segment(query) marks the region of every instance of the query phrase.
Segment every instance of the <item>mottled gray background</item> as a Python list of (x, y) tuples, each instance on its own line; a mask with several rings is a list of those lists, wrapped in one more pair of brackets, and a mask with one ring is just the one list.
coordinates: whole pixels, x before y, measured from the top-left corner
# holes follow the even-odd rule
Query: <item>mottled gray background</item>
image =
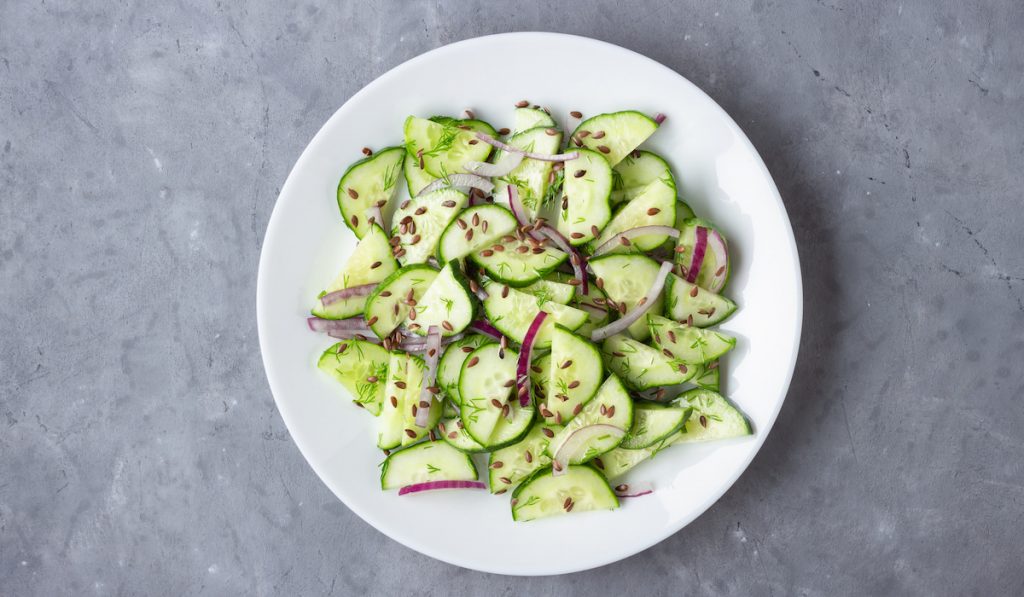
[[(0, 595), (113, 594), (566, 594), (853, 595), (1022, 594), (1024, 515), (1024, 241), (1021, 190), (1024, 185), (1024, 9), (1020, 2), (742, 1), (436, 2), (382, 3), (135, 3), (0, 0)], [(747, 473), (710, 511), (670, 540), (622, 562), (572, 577), (526, 579), (486, 575), (441, 564), (386, 539), (339, 504), (304, 463), (275, 409), (259, 362), (253, 288), (262, 235), (279, 189), (302, 149), (330, 114), (359, 88), (406, 59), (452, 41), (510, 29), (566, 31), (611, 41), (664, 62), (702, 87), (743, 126), (773, 172), (792, 219), (803, 263), (806, 313), (800, 363), (780, 420)]]

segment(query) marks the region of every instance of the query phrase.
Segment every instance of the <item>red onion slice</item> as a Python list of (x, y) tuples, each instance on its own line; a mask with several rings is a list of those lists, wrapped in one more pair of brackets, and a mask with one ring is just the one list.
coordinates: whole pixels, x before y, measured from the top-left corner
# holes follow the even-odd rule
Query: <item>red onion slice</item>
[(503, 334), (488, 322), (484, 320), (475, 320), (468, 326), (471, 330), (481, 334), (487, 335), (499, 341)]
[(608, 252), (615, 248), (621, 243), (623, 238), (629, 240), (639, 236), (651, 234), (657, 234), (669, 236), (673, 238), (678, 238), (680, 234), (679, 230), (671, 226), (655, 225), (642, 226), (626, 230), (613, 236), (607, 241), (603, 243), (594, 251), (593, 256), (598, 256)]
[(556, 451), (553, 466), (553, 475), (558, 476), (566, 472), (573, 456), (589, 442), (595, 438), (604, 435), (610, 435), (620, 438), (625, 435), (626, 431), (616, 426), (605, 424), (594, 424), (579, 428), (571, 433)]
[(527, 231), (527, 234), (536, 240), (539, 240), (539, 238), (532, 228), (534, 228), (521, 201), (517, 185), (509, 184), (507, 187), (509, 204), (510, 208), (520, 227)]
[(333, 330), (327, 332), (327, 336), (342, 340), (358, 340), (368, 342), (375, 344), (381, 344), (381, 341), (377, 337), (372, 336), (373, 332), (367, 331), (337, 331)]
[(451, 174), (446, 178), (440, 178), (435, 180), (422, 189), (416, 196), (418, 197), (443, 188), (454, 187), (468, 187), (480, 189), (486, 194), (490, 194), (494, 190), (494, 185), (490, 180), (474, 174)]
[(476, 133), (477, 138), (503, 151), (510, 153), (518, 153), (528, 158), (542, 161), (561, 162), (579, 158), (579, 152), (571, 152), (563, 154), (544, 154), (526, 151), (509, 145), (495, 139), (483, 133)]
[(398, 494), (399, 496), (426, 491), (444, 489), (460, 489), (467, 488), (486, 489), (486, 484), (482, 482), (477, 481), (438, 480), (410, 485), (400, 488)]
[(498, 162), (493, 164), (484, 162), (472, 161), (466, 162), (463, 166), (466, 171), (473, 174), (484, 177), (499, 177), (507, 175), (515, 169), (522, 161), (525, 157), (524, 153), (512, 152), (506, 152)]
[(348, 331), (373, 333), (371, 329), (363, 317), (355, 317), (347, 319), (337, 320), (330, 320), (317, 317), (307, 317), (307, 324), (312, 331), (325, 332), (337, 331), (338, 332), (344, 332)]
[(695, 232), (696, 239), (694, 249), (691, 258), (691, 262), (687, 272), (686, 280), (691, 283), (695, 282), (700, 271), (704, 258), (707, 246), (707, 228), (698, 225)]
[(614, 489), (615, 494), (621, 498), (628, 498), (639, 497), (653, 493), (654, 489), (652, 484), (649, 482), (638, 482), (638, 483), (617, 485)]
[(665, 114), (659, 112), (653, 117), (653, 121), (660, 126), (663, 123), (666, 118)]
[(564, 236), (555, 229), (549, 226), (545, 225), (538, 230), (541, 234), (549, 239), (561, 250), (570, 255), (570, 261), (575, 277), (579, 282), (581, 293), (589, 296), (588, 280), (584, 265), (585, 261), (581, 254), (574, 248)]
[(639, 304), (620, 318), (606, 326), (594, 330), (591, 335), (592, 341), (599, 342), (611, 336), (627, 330), (629, 326), (640, 318), (651, 308), (662, 291), (668, 274), (674, 265), (669, 262), (663, 262), (660, 268), (654, 283), (649, 291)]
[(423, 428), (427, 426), (434, 401), (434, 394), (438, 361), (440, 356), (441, 336), (439, 326), (431, 325), (428, 329), (425, 345), (426, 350), (424, 359), (427, 369), (424, 375), (415, 422), (417, 426)]
[(527, 407), (531, 401), (530, 365), (532, 361), (532, 350), (537, 336), (542, 325), (548, 316), (547, 312), (540, 310), (532, 321), (524, 338), (519, 355), (517, 366), (516, 383), (520, 406)]
[[(711, 228), (707, 241), (707, 246), (711, 249), (715, 256), (716, 266), (718, 268), (712, 277), (708, 290), (717, 293), (724, 287), (726, 278), (725, 275), (728, 270), (729, 261), (727, 244), (724, 238), (715, 230)], [(721, 276), (717, 272), (722, 271)]]
[(322, 305), (326, 306), (344, 299), (356, 297), (368, 296), (378, 285), (378, 283), (370, 283), (372, 284), (359, 285), (334, 291), (323, 295), (320, 299)]
[[(397, 348), (406, 352), (415, 353), (424, 352), (428, 347), (428, 339), (414, 335), (404, 338), (397, 346)], [(459, 333), (447, 337), (443, 337), (441, 341), (441, 347), (446, 346), (465, 337), (465, 333)]]
[(366, 217), (367, 221), (371, 226), (375, 223), (383, 229), (387, 230), (382, 213), (381, 208), (375, 204), (369, 207), (366, 211)]

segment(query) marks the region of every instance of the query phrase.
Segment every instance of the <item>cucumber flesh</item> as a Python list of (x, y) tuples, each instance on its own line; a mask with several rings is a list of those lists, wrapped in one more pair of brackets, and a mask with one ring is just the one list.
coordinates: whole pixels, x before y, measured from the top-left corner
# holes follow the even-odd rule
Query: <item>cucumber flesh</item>
[(389, 147), (361, 160), (349, 167), (339, 181), (337, 192), (337, 200), (340, 211), (346, 225), (361, 239), (370, 227), (366, 214), (371, 205), (380, 207), (382, 212), (386, 211), (396, 195), (398, 178), (402, 173), (402, 165), (405, 155), (402, 147)]
[(479, 453), (487, 451), (487, 449), (470, 436), (465, 430), (464, 425), (458, 416), (444, 418), (439, 422), (438, 429), (443, 440), (454, 448), (466, 453)]
[[(608, 308), (607, 295), (594, 284), (588, 286), (588, 294), (574, 293), (571, 299), (567, 304), (572, 307), (584, 311), (589, 315), (586, 322), (574, 331), (584, 337), (590, 337), (594, 330), (609, 323), (611, 318)], [(561, 282), (576, 278), (572, 275), (561, 272), (550, 273), (549, 278)], [(570, 288), (575, 290), (574, 286), (566, 284)]]
[[(610, 425), (626, 431), (630, 430), (633, 425), (634, 413), (634, 405), (632, 400), (619, 378), (612, 373), (601, 386), (594, 398), (583, 407), (580, 413), (576, 416), (557, 433), (548, 446), (548, 455), (553, 458), (568, 438), (576, 431), (584, 427), (597, 424)], [(568, 464), (582, 464), (617, 447), (624, 437), (601, 436), (580, 449), (578, 453), (569, 456)]]
[[(398, 269), (398, 264), (393, 256), (388, 237), (381, 227), (375, 224), (370, 226), (335, 280), (320, 295), (343, 289), (382, 281)], [(311, 311), (313, 315), (326, 319), (344, 319), (361, 315), (366, 307), (367, 295), (338, 300), (325, 306), (318, 298)]]
[(431, 325), (437, 327), (443, 337), (460, 333), (468, 327), (475, 317), (477, 299), (469, 289), (467, 280), (455, 261), (448, 263), (434, 279), (415, 306), (410, 309), (405, 325), (418, 334), (425, 337)]
[(630, 388), (639, 391), (661, 386), (668, 386), (685, 382), (696, 373), (697, 367), (680, 366), (674, 363), (654, 348), (620, 334), (609, 337), (602, 345), (602, 354), (609, 369), (621, 377)]
[(633, 425), (626, 437), (622, 440), (621, 447), (628, 449), (638, 449), (645, 448), (660, 442), (683, 429), (693, 409), (686, 407), (676, 407), (659, 404), (643, 402), (636, 405)]
[(541, 127), (545, 128), (556, 127), (556, 123), (548, 113), (538, 108), (525, 107), (515, 109), (513, 117), (514, 124), (512, 132), (514, 135), (530, 129)]
[(464, 172), (465, 163), (471, 161), (486, 161), (492, 147), (476, 139), (474, 131), (470, 128), (463, 129), (455, 122), (440, 123), (425, 119), (411, 116), (406, 119), (404, 130), (406, 150), (417, 159), (417, 165), (422, 165), (424, 170), (434, 178), (441, 178), (451, 174)]
[(502, 414), (502, 409), (508, 402), (513, 393), (518, 353), (508, 348), (502, 350), (498, 344), (493, 342), (483, 345), (470, 354), (462, 367), (459, 384), (459, 391), (462, 401), (462, 420), (468, 433), (481, 445), (487, 445)]
[(448, 226), (457, 216), (468, 201), (468, 195), (450, 188), (444, 188), (408, 200), (400, 204), (394, 215), (392, 223), (392, 236), (399, 237), (401, 253), (399, 259), (404, 265), (424, 263), (435, 254), (442, 234)]
[(379, 416), (384, 402), (385, 383), (388, 376), (389, 354), (385, 349), (373, 343), (356, 340), (347, 340), (336, 344), (324, 351), (318, 362), (318, 368), (327, 373), (344, 386), (357, 405), (363, 407), (374, 416)]
[(618, 499), (603, 476), (588, 465), (576, 465), (568, 467), (564, 473), (554, 477), (550, 469), (541, 470), (522, 483), (513, 493), (512, 508), (513, 519), (517, 521), (527, 521), (570, 512), (577, 512), (617, 508), (619, 504)]
[(574, 334), (569, 330), (556, 324), (552, 333), (549, 395), (546, 401), (546, 409), (540, 409), (547, 422), (565, 424), (572, 420), (596, 394), (604, 376), (604, 370), (600, 352), (591, 342)]
[(485, 249), (499, 242), (502, 237), (510, 234), (516, 229), (518, 224), (513, 214), (507, 209), (499, 205), (485, 204), (470, 207), (461, 213), (448, 224), (440, 238), (437, 251), (440, 262), (445, 262), (455, 259), (460, 259), (476, 251)]
[(645, 448), (633, 450), (619, 447), (601, 456), (592, 462), (600, 469), (609, 481), (616, 479), (642, 462), (652, 457), (662, 450), (674, 444), (684, 433), (679, 431), (659, 443)]
[(720, 392), (720, 372), (721, 368), (718, 361), (714, 361), (704, 365), (698, 366), (695, 375), (690, 381), (695, 385), (703, 389)]
[[(553, 162), (525, 158), (518, 166), (505, 176), (494, 178), (495, 187), (493, 193), (496, 203), (508, 204), (508, 185), (516, 185), (527, 218), (533, 221), (548, 195)], [(561, 146), (562, 133), (550, 127), (537, 127), (513, 135), (505, 142), (509, 145), (530, 152), (546, 154), (557, 154)], [(504, 156), (505, 152), (497, 150), (491, 160), (496, 164)], [(553, 135), (547, 133), (555, 130)]]
[(584, 244), (596, 238), (594, 232), (605, 228), (611, 218), (611, 210), (609, 202), (612, 186), (612, 171), (608, 163), (599, 152), (583, 149), (579, 149), (580, 158), (564, 162), (565, 172), (563, 186), (563, 197), (560, 211), (556, 222), (558, 231), (574, 246)]
[(666, 161), (658, 155), (649, 151), (634, 151), (615, 166), (613, 176), (615, 185), (611, 195), (611, 201), (615, 203), (632, 200), (648, 185), (655, 180), (668, 179), (672, 188), (676, 187), (670, 168)]
[(568, 305), (575, 299), (575, 287), (569, 284), (551, 280), (540, 280), (529, 285), (517, 289), (518, 290), (532, 295), (537, 298), (540, 305), (550, 301), (562, 305)]
[(438, 423), (442, 414), (442, 407), (436, 396), (431, 399), (431, 406), (427, 423), (422, 427), (416, 424), (416, 415), (419, 408), (426, 369), (423, 359), (415, 355), (406, 355), (407, 361), (404, 378), (406, 387), (399, 398), (402, 402), (402, 421), (403, 425), (402, 445), (406, 446), (415, 443), (426, 436)]
[(524, 438), (515, 444), (493, 451), (490, 455), (488, 465), (490, 492), (496, 494), (504, 493), (513, 487), (536, 471), (550, 465), (551, 460), (546, 451), (548, 444), (560, 427), (537, 423), (532, 427)]
[(384, 490), (395, 489), (419, 483), (446, 480), (475, 480), (479, 477), (476, 469), (468, 455), (440, 441), (428, 441), (404, 449), (391, 454), (383, 463), (381, 475), (381, 485)]
[[(596, 277), (601, 280), (602, 289), (609, 298), (617, 304), (625, 303), (627, 312), (635, 308), (646, 295), (654, 284), (660, 269), (659, 263), (645, 255), (635, 254), (615, 254), (592, 259), (589, 264)], [(649, 338), (649, 331), (645, 319), (642, 317), (628, 327), (629, 334), (634, 338), (641, 341)], [(655, 300), (647, 313), (661, 313), (663, 304), (663, 292)]]
[[(572, 135), (574, 143), (602, 153), (611, 166), (615, 166), (656, 131), (658, 127), (654, 120), (645, 115), (635, 111), (623, 111), (598, 115), (582, 121)], [(581, 131), (589, 131), (587, 136), (580, 135)]]
[(677, 400), (678, 405), (694, 409), (685, 426), (685, 432), (675, 443), (692, 443), (751, 435), (753, 432), (749, 422), (744, 415), (723, 396), (716, 392), (703, 389), (693, 389), (679, 396)]
[(538, 406), (543, 405), (548, 395), (550, 395), (550, 383), (551, 379), (550, 372), (551, 355), (549, 353), (537, 358), (536, 356), (531, 364), (529, 373), (531, 382), (533, 395), (535, 402)]
[(519, 442), (529, 431), (533, 425), (536, 418), (536, 412), (533, 406), (520, 407), (518, 400), (510, 400), (510, 413), (508, 417), (503, 416), (499, 417), (487, 442), (481, 445), (488, 451), (497, 450)]
[[(611, 219), (598, 238), (591, 243), (592, 249), (596, 249), (619, 233), (638, 227), (656, 225), (672, 227), (675, 222), (676, 190), (671, 179), (659, 179), (652, 182), (633, 199), (622, 207)], [(611, 251), (618, 252), (649, 251), (663, 244), (669, 237), (663, 234), (645, 234), (631, 238), (631, 246), (619, 245)]]
[(418, 159), (407, 151), (403, 161), (403, 169), (406, 181), (408, 192), (410, 197), (414, 197), (435, 180), (435, 177), (424, 170), (420, 169)]
[(665, 294), (665, 313), (669, 318), (682, 322), (692, 321), (692, 326), (704, 328), (725, 321), (738, 307), (734, 302), (723, 296), (702, 288), (675, 275), (670, 273), (666, 281)]
[(531, 242), (517, 239), (501, 243), (502, 250), (489, 249), (472, 253), (469, 258), (486, 271), (489, 277), (513, 287), (521, 287), (529, 285), (539, 280), (563, 263), (569, 255), (546, 243), (540, 252), (534, 252), (535, 247)]
[(406, 404), (412, 401), (406, 396), (411, 392), (417, 392), (413, 400), (418, 399), (419, 387), (410, 388), (407, 381), (410, 356), (404, 353), (393, 350), (389, 357), (389, 364), (385, 387), (382, 411), (378, 421), (378, 447), (384, 450), (389, 450), (401, 446), (405, 437), (404, 428)]
[(438, 385), (450, 400), (456, 405), (461, 406), (461, 397), (458, 391), (458, 385), (462, 367), (471, 352), (480, 346), (493, 340), (483, 335), (474, 334), (465, 337), (448, 345), (438, 363), (437, 376)]
[(552, 331), (556, 324), (561, 324), (572, 331), (587, 322), (588, 314), (580, 310), (543, 299), (493, 281), (486, 281), (484, 287), (489, 296), (483, 302), (483, 307), (489, 321), (506, 336), (521, 345), (531, 324), (541, 310), (551, 314), (541, 326), (534, 340), (534, 349), (545, 349), (550, 347)]
[(408, 316), (410, 308), (406, 302), (411, 292), (414, 300), (419, 301), (437, 276), (437, 271), (426, 265), (408, 265), (396, 271), (378, 285), (367, 299), (364, 316), (377, 337), (383, 339), (392, 333)]
[(656, 315), (648, 315), (648, 320), (655, 348), (663, 353), (677, 366), (682, 363), (688, 366), (704, 364), (717, 359), (735, 347), (736, 339), (720, 332), (693, 327)]
[(680, 229), (681, 231), (683, 225), (686, 220), (695, 218), (696, 217), (694, 212), (690, 205), (683, 201), (679, 200), (676, 204), (676, 215), (675, 228)]

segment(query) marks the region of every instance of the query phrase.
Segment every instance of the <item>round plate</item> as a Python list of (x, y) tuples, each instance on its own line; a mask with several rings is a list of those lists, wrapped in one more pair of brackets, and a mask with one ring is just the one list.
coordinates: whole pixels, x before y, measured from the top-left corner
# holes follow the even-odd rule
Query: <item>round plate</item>
[[(279, 410), (296, 444), (317, 474), (350, 509), (386, 535), (419, 552), (467, 568), (504, 574), (543, 575), (579, 571), (627, 558), (678, 531), (712, 505), (738, 479), (764, 441), (784, 401), (797, 357), (802, 315), (802, 293), (797, 250), (785, 209), (768, 171), (744, 133), (716, 103), (690, 82), (661, 64), (617, 46), (585, 38), (551, 33), (514, 33), (472, 39), (433, 50), (396, 67), (357, 93), (332, 116), (306, 148), (286, 181), (269, 222), (259, 267), (257, 310), (260, 345), (269, 382)], [(407, 115), (459, 114), (467, 106), (498, 128), (511, 125), (513, 104), (524, 98), (549, 107), (566, 128), (571, 109), (589, 115), (626, 109), (665, 113), (668, 119), (643, 147), (663, 155), (674, 169), (682, 196), (699, 215), (716, 223), (731, 242), (733, 271), (726, 292), (741, 308), (721, 329), (738, 337), (737, 349), (724, 359), (723, 391), (752, 419), (755, 436), (721, 443), (673, 447), (631, 471), (626, 480), (653, 482), (656, 492), (643, 498), (625, 499), (618, 510), (574, 514), (524, 523), (512, 522), (508, 497), (475, 490), (445, 491), (401, 497), (380, 489), (375, 419), (351, 404), (343, 389), (314, 366), (331, 339), (308, 331), (304, 320), (318, 292), (333, 278), (356, 244), (353, 234), (343, 225), (335, 200), (336, 183), (346, 166), (360, 158), (363, 145), (378, 148), (402, 143), (402, 123)], [(573, 56), (571, 69), (551, 67), (551, 56)]]

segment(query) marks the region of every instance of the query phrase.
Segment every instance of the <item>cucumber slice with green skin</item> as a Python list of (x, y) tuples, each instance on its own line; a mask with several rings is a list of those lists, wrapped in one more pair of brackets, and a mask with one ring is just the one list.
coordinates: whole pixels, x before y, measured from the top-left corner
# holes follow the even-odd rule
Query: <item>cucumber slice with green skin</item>
[(417, 399), (419, 388), (411, 388), (406, 381), (408, 376), (409, 358), (407, 354), (393, 350), (389, 355), (389, 364), (385, 387), (382, 412), (378, 420), (378, 434), (377, 447), (383, 450), (389, 450), (401, 446), (404, 436), (404, 412), (408, 401), (407, 396), (408, 392), (417, 392)]
[(488, 123), (484, 121), (476, 119), (457, 119), (446, 116), (433, 116), (428, 120), (444, 125), (452, 125), (461, 128), (467, 128), (474, 132), (481, 132), (493, 137), (497, 136), (497, 131)]
[(697, 368), (674, 363), (657, 350), (637, 341), (620, 334), (609, 337), (602, 345), (602, 352), (608, 368), (623, 379), (630, 388), (639, 391), (661, 386), (673, 385), (685, 382), (695, 374)]
[(379, 206), (384, 212), (395, 196), (398, 188), (398, 179), (402, 172), (402, 165), (404, 154), (402, 147), (389, 147), (357, 162), (348, 168), (340, 180), (337, 189), (337, 202), (345, 224), (361, 239), (370, 227), (365, 213), (372, 206)]
[(487, 449), (470, 436), (465, 430), (462, 421), (458, 416), (444, 418), (439, 422), (438, 429), (444, 442), (462, 452), (469, 453), (479, 453), (487, 451)]
[[(654, 120), (639, 112), (633, 111), (622, 111), (597, 115), (581, 122), (572, 135), (573, 143), (602, 153), (611, 166), (615, 166), (634, 150), (657, 130), (658, 125)], [(582, 131), (589, 131), (588, 136), (581, 136)]]
[(533, 295), (537, 298), (540, 305), (549, 302), (556, 303), (562, 305), (567, 305), (573, 301), (576, 293), (573, 285), (557, 281), (547, 280), (540, 280), (517, 290)]
[(526, 480), (514, 491), (511, 506), (513, 519), (517, 521), (527, 521), (570, 512), (577, 512), (618, 508), (619, 501), (604, 476), (588, 465), (572, 465), (564, 473), (554, 477), (550, 469), (543, 469)]
[(688, 366), (699, 365), (716, 360), (735, 347), (736, 339), (723, 333), (689, 326), (657, 315), (648, 315), (648, 321), (655, 348), (660, 351), (675, 364), (683, 363)]
[(353, 398), (353, 402), (364, 408), (374, 416), (380, 415), (384, 401), (385, 383), (388, 375), (389, 355), (385, 349), (373, 343), (356, 340), (347, 340), (336, 344), (324, 351), (318, 362), (318, 368), (330, 375), (345, 387)]
[(694, 376), (690, 381), (698, 387), (716, 392), (720, 392), (720, 368), (718, 361), (699, 366)]
[(516, 400), (510, 406), (510, 417), (499, 417), (489, 439), (486, 443), (479, 442), (465, 429), (465, 425), (459, 417), (454, 417), (449, 421), (443, 421), (438, 425), (446, 442), (463, 451), (472, 452), (494, 451), (514, 444), (522, 440), (534, 424), (535, 416), (535, 409), (531, 406), (521, 408)]
[[(674, 186), (669, 186), (665, 180), (659, 179), (652, 182), (633, 199), (624, 205), (611, 219), (601, 232), (600, 236), (590, 244), (591, 250), (595, 250), (617, 234), (637, 227), (657, 225), (672, 227), (675, 222), (676, 191)], [(615, 252), (644, 252), (649, 251), (663, 244), (669, 237), (663, 234), (647, 234), (633, 237), (629, 246), (619, 245), (611, 250)]]
[[(580, 412), (553, 437), (548, 446), (548, 456), (553, 458), (568, 438), (576, 431), (584, 427), (597, 424), (610, 425), (626, 431), (631, 429), (635, 415), (634, 404), (624, 385), (616, 375), (612, 374), (603, 383), (594, 398), (585, 405)], [(617, 447), (624, 437), (601, 436), (590, 442), (576, 454), (570, 455), (568, 464), (582, 464)]]
[(514, 112), (513, 119), (514, 125), (512, 131), (513, 135), (521, 132), (540, 127), (545, 128), (557, 127), (553, 118), (546, 112), (541, 109), (526, 107), (524, 108), (517, 108)]
[(449, 336), (463, 332), (475, 318), (477, 309), (476, 296), (470, 292), (468, 281), (455, 260), (448, 263), (434, 279), (413, 308), (410, 309), (406, 323), (407, 327), (419, 335), (426, 336), (430, 326), (437, 326), (442, 336)]
[[(470, 254), (470, 258), (488, 273), (488, 277), (513, 287), (525, 287), (539, 280), (566, 261), (569, 255), (546, 243), (539, 253), (532, 251), (536, 246), (525, 240), (517, 239), (502, 243), (503, 251), (488, 249)], [(526, 251), (521, 251), (519, 247), (524, 247)]]
[(753, 431), (749, 422), (743, 414), (718, 392), (697, 388), (684, 393), (678, 397), (677, 404), (691, 408), (693, 412), (685, 426), (686, 431), (675, 443), (690, 443), (752, 435)]
[(594, 461), (596, 467), (600, 461), (600, 468), (609, 481), (616, 479), (642, 462), (651, 458), (662, 450), (674, 444), (684, 433), (679, 431), (660, 442), (645, 448), (633, 450), (619, 447), (603, 455)]
[(547, 446), (560, 427), (537, 423), (532, 427), (524, 438), (515, 444), (491, 452), (488, 463), (489, 485), (491, 493), (496, 494), (504, 493), (538, 470), (550, 465), (551, 460), (546, 451)]
[(707, 327), (724, 321), (736, 310), (737, 306), (734, 302), (723, 296), (704, 289), (677, 276), (670, 273), (667, 278), (665, 290), (665, 313), (669, 318), (682, 322), (688, 322), (692, 316), (692, 325), (696, 327)]
[[(702, 288), (715, 289), (720, 292), (724, 289), (730, 277), (731, 263), (727, 258), (725, 263), (719, 263), (715, 252), (708, 246), (704, 253), (700, 268), (694, 282)], [(687, 271), (691, 267), (692, 258), (695, 247), (698, 227), (702, 227), (715, 232), (726, 242), (725, 236), (707, 221), (697, 218), (685, 220), (679, 227), (680, 236), (677, 242), (677, 247), (682, 247), (682, 252), (677, 252), (675, 262), (682, 265)]]
[(469, 456), (440, 441), (433, 441), (418, 444), (391, 454), (383, 463), (381, 475), (381, 486), (383, 490), (395, 489), (419, 483), (446, 480), (461, 480), (470, 481), (478, 479), (478, 473)]
[[(379, 282), (385, 279), (399, 268), (393, 256), (388, 237), (381, 227), (375, 224), (369, 227), (366, 233), (357, 245), (350, 258), (336, 278), (321, 294), (322, 295), (346, 288)], [(368, 298), (364, 295), (339, 300), (325, 306), (319, 299), (311, 310), (312, 315), (326, 319), (344, 319), (362, 315)]]
[[(607, 305), (607, 295), (594, 284), (588, 286), (588, 294), (574, 293), (571, 299), (567, 304), (572, 307), (585, 311), (588, 315), (587, 321), (574, 331), (584, 337), (590, 337), (594, 330), (609, 323), (611, 318)], [(549, 279), (555, 280), (561, 283), (576, 277), (562, 272), (555, 272), (549, 275)], [(574, 286), (565, 284), (574, 291)]]
[(440, 402), (436, 396), (431, 399), (431, 409), (425, 426), (421, 427), (415, 421), (420, 402), (426, 369), (423, 359), (415, 355), (407, 355), (407, 364), (404, 379), (399, 380), (405, 382), (406, 387), (403, 391), (396, 381), (396, 387), (403, 393), (399, 398), (402, 402), (403, 430), (402, 428), (402, 446), (413, 444), (427, 436), (440, 420), (442, 413), (442, 408)]
[(438, 258), (442, 263), (457, 259), (461, 259), (474, 252), (485, 249), (499, 242), (501, 238), (514, 232), (518, 225), (517, 221), (511, 211), (501, 206), (492, 204), (485, 204), (469, 207), (448, 224), (441, 236), (438, 245)]
[(444, 177), (450, 174), (464, 172), (464, 163), (471, 161), (486, 161), (491, 149), (489, 145), (478, 140), (473, 130), (460, 128), (454, 123), (439, 123), (426, 119), (411, 116), (405, 121), (404, 132), (406, 149), (419, 161), (421, 157), (423, 169), (435, 179)]
[(658, 155), (649, 151), (634, 151), (626, 156), (615, 166), (613, 175), (614, 181), (614, 189), (611, 194), (611, 202), (616, 203), (631, 200), (640, 194), (651, 182), (661, 179), (667, 179), (670, 187), (677, 188), (668, 163)]
[(604, 368), (599, 350), (589, 341), (574, 334), (564, 327), (556, 324), (552, 333), (551, 345), (550, 386), (545, 409), (541, 409), (541, 413), (547, 422), (566, 424), (582, 411), (583, 407), (596, 395), (604, 376)]
[(380, 283), (367, 299), (364, 315), (370, 327), (379, 338), (385, 338), (406, 319), (411, 309), (407, 303), (410, 291), (414, 300), (419, 301), (437, 276), (438, 272), (427, 265), (408, 265), (397, 270)]
[[(526, 211), (526, 217), (532, 221), (536, 216), (548, 194), (553, 162), (524, 158), (520, 164), (507, 175), (494, 178), (495, 187), (493, 195), (497, 203), (508, 205), (508, 185), (513, 184), (517, 187), (520, 199)], [(538, 127), (515, 134), (506, 141), (508, 145), (526, 151), (545, 154), (557, 154), (561, 146), (562, 132), (550, 127)], [(505, 152), (497, 150), (491, 161), (495, 163), (501, 160)]]
[(445, 399), (443, 402), (442, 415), (442, 419), (449, 418), (454, 418), (458, 416), (458, 411), (456, 407), (451, 400)]
[(695, 214), (690, 205), (683, 201), (679, 200), (676, 204), (676, 211), (675, 228), (681, 230), (685, 221), (696, 217)]
[(448, 226), (458, 215), (468, 201), (468, 195), (450, 188), (445, 188), (415, 197), (400, 204), (394, 215), (392, 222), (392, 236), (397, 236), (400, 240), (400, 249), (405, 253), (400, 253), (399, 260), (403, 265), (424, 263), (435, 254), (442, 234)]
[[(644, 298), (654, 284), (659, 272), (660, 264), (647, 256), (638, 254), (615, 254), (592, 259), (588, 264), (596, 277), (601, 281), (600, 285), (607, 297), (617, 304), (625, 303), (627, 312), (637, 307), (640, 300)], [(643, 341), (649, 337), (649, 331), (645, 319), (642, 317), (628, 327), (628, 332), (633, 338)], [(648, 313), (662, 313), (663, 293), (658, 296), (653, 305), (649, 308)]]
[(414, 197), (424, 188), (434, 181), (436, 178), (424, 170), (420, 169), (418, 159), (412, 154), (406, 152), (403, 162), (403, 169), (408, 191), (410, 197)]
[(437, 376), (437, 381), (440, 387), (449, 399), (455, 404), (461, 406), (461, 396), (458, 389), (462, 366), (473, 350), (493, 340), (485, 336), (474, 334), (463, 338), (448, 345), (438, 363)]
[(648, 447), (659, 443), (683, 429), (693, 409), (643, 402), (636, 405), (634, 412), (634, 422), (628, 433), (621, 443), (621, 447), (628, 449), (639, 449)]
[(556, 222), (558, 231), (574, 246), (585, 244), (595, 238), (594, 230), (600, 231), (608, 224), (611, 217), (611, 210), (609, 202), (612, 186), (612, 170), (600, 152), (583, 149), (579, 149), (580, 158), (564, 162), (565, 174), (563, 181), (563, 202)]
[(485, 281), (484, 288), (489, 295), (483, 302), (483, 309), (489, 321), (508, 338), (521, 345), (533, 321), (542, 309), (552, 316), (546, 319), (538, 331), (534, 341), (534, 349), (545, 349), (550, 347), (552, 332), (556, 324), (561, 324), (572, 331), (587, 322), (588, 314), (580, 310), (543, 299), (493, 281)]
[(476, 349), (463, 364), (460, 376), (459, 390), (462, 400), (462, 421), (467, 432), (481, 445), (487, 445), (502, 414), (502, 408), (507, 404), (513, 393), (518, 353), (506, 347), (503, 352), (498, 343), (487, 343)]

